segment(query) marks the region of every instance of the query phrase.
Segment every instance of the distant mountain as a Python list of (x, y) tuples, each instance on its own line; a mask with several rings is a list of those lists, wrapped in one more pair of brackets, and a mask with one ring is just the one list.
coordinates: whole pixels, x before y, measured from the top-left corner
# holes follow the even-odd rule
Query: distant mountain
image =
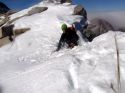
[(59, 2), (62, 3), (67, 3), (65, 2), (70, 3), (73, 1), (71, 0), (43, 0), (44, 2), (55, 3)]
[(7, 12), (11, 9), (7, 7), (4, 3), (0, 2), (0, 14), (8, 13)]
[(95, 18), (98, 18), (103, 19), (107, 21), (111, 24), (112, 24), (115, 29), (124, 28), (125, 28), (125, 20), (124, 15), (125, 17), (125, 12), (123, 11), (116, 11), (114, 12), (94, 12), (88, 13), (88, 19), (91, 20)]

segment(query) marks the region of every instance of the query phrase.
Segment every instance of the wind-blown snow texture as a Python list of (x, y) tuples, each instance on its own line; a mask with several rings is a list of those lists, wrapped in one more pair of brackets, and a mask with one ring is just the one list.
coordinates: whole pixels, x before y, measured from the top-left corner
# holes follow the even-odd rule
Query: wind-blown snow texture
[[(125, 43), (125, 34), (120, 32), (115, 33), (111, 31), (94, 39), (93, 43), (86, 43), (81, 39), (80, 45), (71, 49), (63, 49), (58, 52), (52, 52), (55, 50), (61, 34), (62, 32), (60, 28), (61, 25), (64, 21), (70, 25), (74, 20), (79, 20), (80, 16), (72, 16), (72, 11), (75, 6), (66, 4), (61, 5), (47, 4), (41, 3), (32, 7), (39, 6), (48, 6), (48, 10), (42, 13), (36, 14), (30, 16), (24, 17), (14, 22), (15, 28), (26, 27), (30, 27), (31, 29), (30, 31), (16, 38), (14, 42), (7, 45), (1, 48), (0, 49), (0, 91), (3, 93), (115, 93), (117, 90), (117, 60), (115, 42), (114, 37), (116, 33), (120, 52), (120, 61), (121, 69), (122, 89), (124, 89), (125, 81), (125, 63), (124, 65), (125, 59), (124, 49)], [(26, 14), (31, 8), (24, 10), (11, 16), (11, 19)]]

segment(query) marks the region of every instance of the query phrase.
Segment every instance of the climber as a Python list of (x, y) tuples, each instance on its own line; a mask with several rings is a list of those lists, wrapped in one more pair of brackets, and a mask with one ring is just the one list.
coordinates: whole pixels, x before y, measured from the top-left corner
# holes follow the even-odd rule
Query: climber
[(58, 44), (58, 46), (56, 50), (57, 51), (58, 51), (62, 48), (61, 47), (65, 45), (65, 42), (68, 46), (68, 48), (73, 48), (73, 47), (78, 45), (78, 42), (79, 38), (76, 32), (74, 26), (73, 28), (73, 24), (72, 27), (67, 27), (67, 25), (65, 24), (63, 24), (62, 27), (61, 27), (63, 32), (61, 36), (60, 40)]
[(84, 30), (87, 29), (88, 23), (87, 19), (83, 18), (82, 18), (80, 22), (74, 22), (73, 25), (75, 29), (75, 30), (80, 32), (83, 39), (83, 40), (88, 41), (86, 37), (85, 38)]

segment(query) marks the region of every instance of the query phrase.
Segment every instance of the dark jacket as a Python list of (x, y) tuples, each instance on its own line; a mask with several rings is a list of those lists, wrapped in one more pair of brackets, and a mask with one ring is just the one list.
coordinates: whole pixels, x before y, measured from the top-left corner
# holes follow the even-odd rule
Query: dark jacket
[(71, 28), (67, 28), (65, 32), (63, 33), (62, 33), (58, 46), (57, 51), (61, 49), (61, 48), (66, 42), (69, 46), (72, 42), (72, 44), (77, 45), (78, 45), (78, 40), (79, 38), (75, 30), (76, 29)]

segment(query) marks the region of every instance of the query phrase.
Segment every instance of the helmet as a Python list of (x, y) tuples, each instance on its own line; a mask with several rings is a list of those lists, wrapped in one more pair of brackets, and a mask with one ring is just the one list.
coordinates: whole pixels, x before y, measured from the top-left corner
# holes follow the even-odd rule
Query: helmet
[(66, 24), (62, 24), (61, 28), (64, 32), (67, 28), (67, 25)]

